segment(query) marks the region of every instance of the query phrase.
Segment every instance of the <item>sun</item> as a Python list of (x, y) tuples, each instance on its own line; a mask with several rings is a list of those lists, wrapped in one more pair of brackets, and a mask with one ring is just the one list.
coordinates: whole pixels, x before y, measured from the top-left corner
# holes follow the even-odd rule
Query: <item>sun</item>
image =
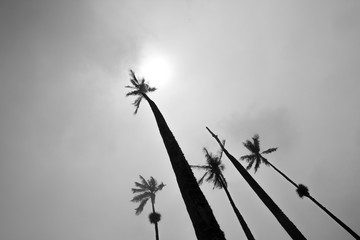
[(153, 54), (146, 56), (144, 56), (140, 63), (138, 72), (140, 76), (145, 78), (150, 84), (151, 85), (158, 88), (161, 88), (168, 84), (171, 79), (173, 70), (172, 65), (170, 59), (166, 55), (157, 53), (158, 54), (154, 53)]

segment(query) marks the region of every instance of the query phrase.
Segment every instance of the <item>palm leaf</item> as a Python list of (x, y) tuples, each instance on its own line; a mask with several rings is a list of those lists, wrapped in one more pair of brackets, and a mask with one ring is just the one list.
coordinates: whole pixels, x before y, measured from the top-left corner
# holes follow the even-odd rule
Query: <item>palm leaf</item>
[(249, 155), (245, 155), (240, 157), (241, 160), (245, 160), (249, 162), (250, 161), (255, 158), (255, 155), (253, 154)]
[(250, 170), (252, 166), (255, 161), (255, 159), (251, 159), (250, 161), (249, 159), (249, 163), (247, 167), (245, 168), (248, 170)]
[(205, 177), (207, 176), (208, 172), (204, 172), (206, 173), (198, 180), (198, 185), (201, 185), (202, 184)]
[(259, 168), (261, 163), (261, 159), (259, 158), (258, 157), (255, 161), (254, 171), (257, 172), (258, 168)]
[(137, 182), (135, 182), (135, 184), (136, 186), (145, 190), (148, 190), (148, 185)]
[(138, 202), (143, 201), (143, 200), (151, 197), (151, 193), (149, 192), (146, 192), (139, 194), (133, 197), (134, 198), (130, 201), (134, 202)]
[(258, 152), (260, 149), (259, 135), (257, 134), (255, 134), (252, 139), (253, 139), (253, 143), (255, 144), (253, 144), (254, 150)]
[(162, 190), (162, 188), (166, 186), (165, 184), (161, 183), (161, 184), (157, 186), (155, 192)]
[(139, 176), (140, 178), (143, 185), (144, 185), (149, 189), (150, 189), (150, 185), (149, 184), (147, 180), (146, 182), (146, 179), (140, 175)]
[(131, 188), (132, 192), (135, 193), (147, 191), (147, 189), (141, 188)]
[(246, 142), (243, 142), (244, 147), (248, 149), (250, 152), (255, 153), (255, 149), (253, 143), (251, 141), (247, 140)]
[[(141, 93), (137, 90), (134, 90), (129, 92), (125, 95), (128, 96), (135, 96), (140, 94)], [(125, 86), (128, 87), (130, 88), (130, 86)]]
[(262, 154), (268, 154), (276, 151), (278, 149), (276, 148), (270, 148), (262, 152)]
[(149, 199), (148, 197), (146, 200), (145, 198), (135, 210), (136, 211), (135, 214), (137, 215), (141, 214), (142, 210), (143, 212), (144, 207)]

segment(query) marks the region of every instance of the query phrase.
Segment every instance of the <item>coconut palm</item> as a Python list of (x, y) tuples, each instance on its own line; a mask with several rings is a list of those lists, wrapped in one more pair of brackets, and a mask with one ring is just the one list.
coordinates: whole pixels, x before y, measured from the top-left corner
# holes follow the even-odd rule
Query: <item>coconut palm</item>
[(261, 155), (263, 154), (267, 154), (273, 152), (277, 150), (277, 148), (270, 148), (262, 152), (260, 152), (259, 134), (255, 134), (253, 138), (253, 142), (249, 141), (251, 140), (248, 140), (242, 144), (252, 153), (250, 155), (246, 155), (241, 157), (241, 160), (245, 160), (249, 163), (246, 169), (249, 170), (253, 165), (255, 163), (254, 169), (255, 171), (256, 172), (260, 166), (261, 163), (264, 163), (266, 165), (270, 165), (274, 167), (272, 164), (267, 161), (268, 160)]
[(150, 87), (145, 81), (144, 79), (138, 80), (134, 72), (130, 70), (130, 81), (133, 86), (125, 86), (133, 90), (125, 95), (128, 96), (136, 96), (138, 97), (133, 104), (136, 108), (135, 113), (136, 114), (140, 105), (141, 100), (145, 98), (149, 104), (152, 110), (156, 120), (160, 134), (163, 140), (166, 149), (182, 196), (195, 231), (196, 236), (200, 240), (216, 240), (225, 239), (224, 233), (221, 230), (205, 197), (200, 189), (188, 163), (185, 158), (183, 153), (160, 111), (157, 106), (146, 94), (155, 90), (155, 88)]
[(253, 142), (248, 140), (242, 144), (250, 151), (251, 154), (240, 157), (241, 160), (245, 160), (249, 162), (247, 169), (249, 170), (255, 162), (254, 170), (257, 171), (261, 163), (264, 163), (265, 165), (269, 165), (281, 175), (296, 188), (296, 192), (298, 193), (299, 197), (303, 198), (304, 196), (308, 198), (324, 211), (334, 220), (347, 231), (356, 239), (360, 239), (360, 236), (357, 234), (349, 227), (332, 213), (322, 205), (314, 198), (310, 194), (307, 187), (305, 185), (301, 184), (298, 185), (285, 174), (277, 168), (270, 162), (266, 158), (261, 155), (266, 154), (273, 152), (277, 150), (277, 148), (270, 148), (266, 150), (261, 152), (260, 147), (259, 135), (255, 134), (253, 138)]
[(254, 179), (248, 172), (227, 150), (216, 135), (207, 127), (206, 127), (212, 136), (218, 143), (225, 154), (233, 164), (240, 174), (254, 191), (271, 212), (275, 217), (284, 229), (290, 236), (292, 239), (301, 240), (307, 239), (303, 235), (299, 230), (290, 220), (265, 191), (262, 188)]
[(135, 182), (135, 186), (138, 188), (131, 188), (132, 192), (137, 194), (131, 201), (136, 203), (140, 202), (139, 206), (135, 209), (135, 211), (136, 215), (137, 215), (141, 214), (144, 208), (144, 207), (148, 201), (150, 199), (152, 207), (152, 212), (149, 216), (149, 219), (151, 223), (155, 225), (155, 234), (156, 240), (159, 240), (158, 223), (160, 220), (161, 215), (155, 211), (155, 201), (156, 193), (161, 190), (165, 186), (163, 183), (159, 184), (158, 183), (156, 179), (152, 177), (151, 176), (149, 180), (146, 180), (140, 175), (141, 182)]
[(204, 180), (208, 182), (213, 183), (214, 187), (212, 188), (219, 188), (219, 189), (223, 188), (224, 189), (232, 207), (246, 235), (248, 240), (253, 240), (255, 239), (252, 234), (248, 226), (243, 217), (240, 213), (233, 200), (228, 189), (228, 185), (226, 180), (222, 172), (225, 168), (225, 167), (221, 160), (222, 154), (222, 149), (218, 156), (211, 154), (206, 148), (202, 148), (205, 154), (206, 161), (206, 165), (191, 165), (191, 167), (201, 169), (206, 171), (203, 176), (199, 179), (198, 184), (201, 185)]

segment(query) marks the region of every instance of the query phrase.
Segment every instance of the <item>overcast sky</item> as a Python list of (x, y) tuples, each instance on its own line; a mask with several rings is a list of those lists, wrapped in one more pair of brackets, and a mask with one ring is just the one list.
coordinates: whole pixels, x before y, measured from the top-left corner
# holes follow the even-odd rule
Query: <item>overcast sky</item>
[[(153, 176), (167, 185), (157, 196), (156, 207), (163, 217), (159, 224), (160, 238), (176, 240), (196, 238), (153, 116), (147, 103), (143, 101), (137, 115), (133, 115), (133, 98), (125, 98), (129, 69), (139, 70), (144, 59), (153, 55), (165, 56), (173, 71), (166, 81), (150, 96), (160, 108), (190, 164), (205, 163), (202, 147), (217, 153), (218, 145), (205, 130), (208, 125), (221, 139), (226, 139), (228, 149), (236, 158), (248, 153), (241, 143), (258, 132), (262, 148), (280, 147), (267, 158), (296, 182), (306, 184), (315, 198), (360, 235), (360, 158), (360, 46), (360, 2), (355, 0), (297, 1), (245, 1), (191, 0), (177, 1), (103, 0), (95, 1), (3, 0), (0, 4), (0, 239), (9, 240), (89, 240), (154, 239), (154, 226), (149, 223), (150, 204), (139, 217), (135, 215), (136, 204), (129, 201), (133, 196), (130, 190), (140, 174), (146, 178)], [(263, 166), (253, 176), (308, 239), (354, 239), (308, 199), (300, 199), (291, 185), (269, 167)], [(256, 239), (289, 239), (287, 233), (224, 156), (225, 176), (234, 199)], [(242, 239), (246, 238), (223, 191), (204, 184), (202, 188), (227, 239)], [(157, 80), (144, 75), (155, 85)], [(194, 172), (198, 178), (202, 172)]]

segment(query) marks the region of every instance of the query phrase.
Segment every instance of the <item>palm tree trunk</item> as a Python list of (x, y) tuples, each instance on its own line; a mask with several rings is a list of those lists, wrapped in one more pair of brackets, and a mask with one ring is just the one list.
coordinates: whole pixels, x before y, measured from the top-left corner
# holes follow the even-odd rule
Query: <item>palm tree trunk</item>
[[(304, 196), (308, 197), (308, 198), (312, 201), (319, 207), (324, 211), (334, 220), (341, 226), (356, 239), (360, 239), (360, 236), (358, 235), (349, 227), (333, 214), (323, 206), (315, 199), (309, 194)], [(267, 161), (270, 165), (272, 167), (287, 180), (297, 188), (299, 187), (299, 186), (282, 172), (278, 169), (272, 164), (268, 161)]]
[[(158, 226), (158, 222), (156, 222), (154, 223), (155, 227), (155, 234), (156, 240), (159, 240), (159, 235)], [(156, 213), (155, 210), (154, 202), (152, 201), (151, 200), (152, 204), (152, 209), (153, 213)]]
[(245, 220), (237, 208), (228, 190), (226, 185), (223, 180), (221, 176), (220, 178), (220, 181), (222, 186), (224, 189), (232, 207), (243, 229), (248, 240), (255, 240), (255, 239), (250, 230)]
[(288, 181), (297, 188), (298, 188), (298, 185), (288, 177), (282, 172), (277, 168), (270, 162), (266, 159), (265, 159), (268, 164), (281, 175)]
[(242, 176), (263, 202), (273, 214), (278, 221), (285, 230), (290, 236), (293, 240), (302, 240), (307, 239), (303, 235), (298, 229), (291, 221), (276, 204), (271, 198), (261, 187), (252, 177), (244, 167), (228, 152), (220, 141), (218, 137), (208, 128), (207, 129), (210, 133), (216, 140), (219, 144), (223, 151), (229, 159), (237, 169)]
[(355, 233), (355, 232), (339, 219), (323, 206), (315, 199), (310, 195), (306, 195), (306, 197), (307, 197), (311, 200), (319, 207), (324, 211), (334, 220), (340, 225), (349, 233), (356, 239), (360, 240), (360, 236)]
[(181, 193), (196, 234), (198, 240), (224, 240), (225, 238), (224, 234), (221, 230), (205, 197), (200, 189), (188, 163), (185, 158), (183, 153), (160, 111), (154, 102), (145, 94), (143, 94), (144, 97), (150, 105), (154, 115), (162, 138), (171, 162), (177, 181)]

